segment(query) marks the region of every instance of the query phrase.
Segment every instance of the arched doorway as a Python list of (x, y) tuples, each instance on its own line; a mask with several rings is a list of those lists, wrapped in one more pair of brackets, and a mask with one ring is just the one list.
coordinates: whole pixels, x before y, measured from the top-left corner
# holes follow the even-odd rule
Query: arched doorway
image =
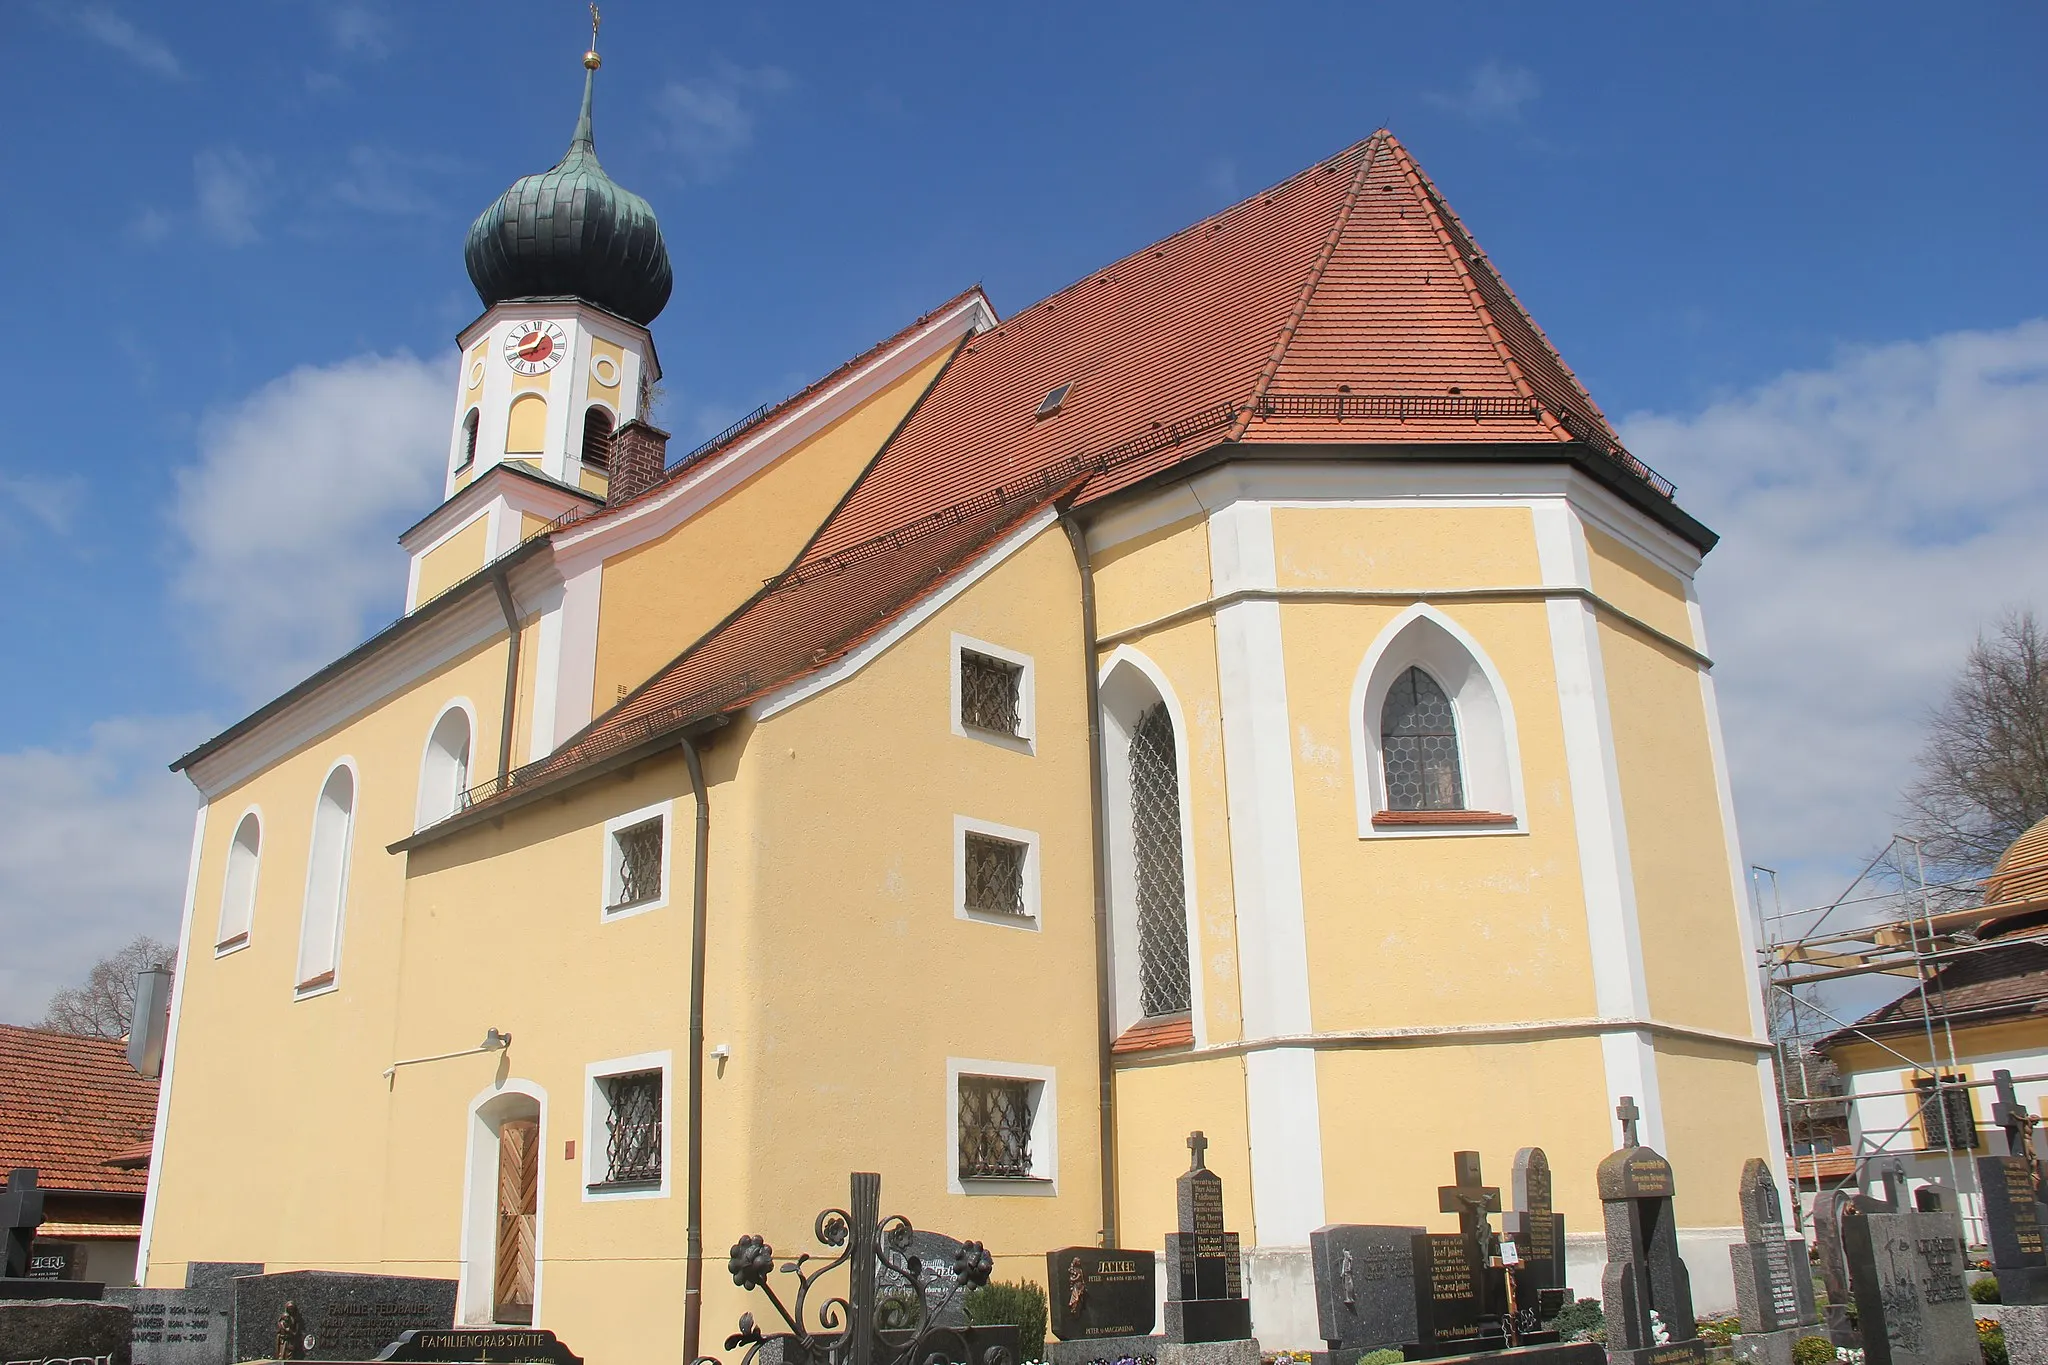
[(545, 1121), (545, 1093), (520, 1081), (509, 1081), (479, 1097), (471, 1109), (468, 1189), (466, 1199), (460, 1318), (470, 1324), (533, 1324), (540, 1299)]

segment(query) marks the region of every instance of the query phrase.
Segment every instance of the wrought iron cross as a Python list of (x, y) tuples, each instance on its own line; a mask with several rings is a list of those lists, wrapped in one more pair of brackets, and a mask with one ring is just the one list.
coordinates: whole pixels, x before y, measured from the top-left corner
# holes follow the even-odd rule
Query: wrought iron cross
[(1205, 1155), (1208, 1142), (1202, 1130), (1196, 1130), (1190, 1133), (1187, 1143), (1192, 1155), (1191, 1170), (1206, 1170)]
[(1614, 1111), (1623, 1125), (1623, 1148), (1632, 1148), (1640, 1145), (1637, 1128), (1637, 1122), (1641, 1117), (1641, 1111), (1637, 1108), (1633, 1097), (1624, 1095)]

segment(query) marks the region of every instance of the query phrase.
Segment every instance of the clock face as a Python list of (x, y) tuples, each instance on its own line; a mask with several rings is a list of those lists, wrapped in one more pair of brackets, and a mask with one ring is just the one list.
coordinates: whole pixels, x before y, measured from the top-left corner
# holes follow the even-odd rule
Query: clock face
[(551, 370), (561, 359), (566, 350), (567, 336), (558, 323), (528, 321), (517, 324), (507, 336), (504, 349), (505, 362), (518, 374), (533, 375)]

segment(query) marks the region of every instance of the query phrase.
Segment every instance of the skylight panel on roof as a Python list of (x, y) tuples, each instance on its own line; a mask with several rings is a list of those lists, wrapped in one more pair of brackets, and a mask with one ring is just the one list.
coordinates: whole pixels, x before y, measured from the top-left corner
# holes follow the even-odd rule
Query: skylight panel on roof
[(1047, 394), (1035, 413), (1035, 420), (1041, 420), (1051, 417), (1060, 411), (1073, 385), (1071, 381), (1055, 388)]

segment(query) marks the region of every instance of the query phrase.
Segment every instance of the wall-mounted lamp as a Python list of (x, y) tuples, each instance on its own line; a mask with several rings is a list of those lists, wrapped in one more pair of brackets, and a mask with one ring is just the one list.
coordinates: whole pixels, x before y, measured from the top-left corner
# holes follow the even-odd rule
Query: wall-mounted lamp
[(382, 1072), (388, 1084), (393, 1081), (396, 1069), (401, 1067), (445, 1060), (488, 1052), (500, 1052), (508, 1049), (513, 1036), (494, 1027), (489, 1027), (480, 1045), (475, 1047), (437, 1055), (395, 1061)]

